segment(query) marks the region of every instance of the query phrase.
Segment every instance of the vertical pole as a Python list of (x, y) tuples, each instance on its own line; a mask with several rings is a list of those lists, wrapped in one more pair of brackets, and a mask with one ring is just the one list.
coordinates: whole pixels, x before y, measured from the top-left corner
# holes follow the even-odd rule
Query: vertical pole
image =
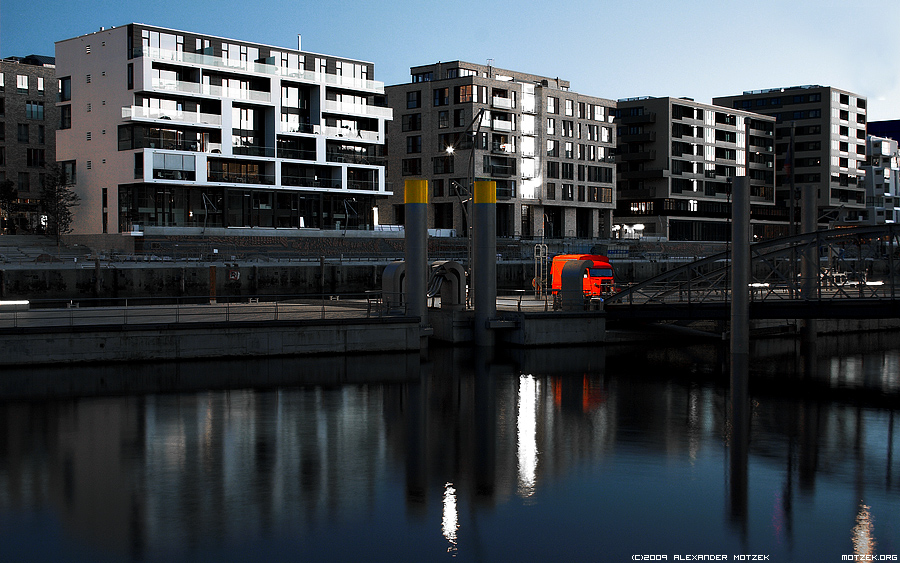
[(749, 286), (751, 277), (750, 272), (750, 195), (749, 176), (739, 176), (734, 178), (733, 189), (732, 222), (732, 271), (731, 338), (732, 355), (739, 354), (749, 354)]
[(216, 304), (216, 265), (209, 265), (209, 286), (210, 300), (210, 304)]
[(496, 181), (476, 181), (474, 187), (474, 228), (475, 300), (475, 324), (474, 331), (475, 343), (479, 346), (493, 346), (493, 334), (488, 327), (488, 320), (496, 317)]
[(409, 315), (420, 317), (420, 325), (424, 327), (427, 323), (426, 295), (427, 273), (427, 218), (428, 184), (426, 179), (406, 179), (405, 184), (405, 214), (406, 218), (405, 231), (406, 253), (406, 299), (409, 309)]
[[(806, 300), (811, 299), (814, 293), (815, 283), (817, 272), (818, 245), (811, 243), (805, 246), (801, 258), (802, 297)], [(817, 185), (806, 185), (801, 188), (802, 193), (801, 216), (801, 232), (805, 234), (815, 233), (817, 229)]]
[[(793, 237), (796, 233), (796, 194), (794, 170), (793, 162), (794, 158), (794, 144), (795, 122), (791, 122), (791, 131), (790, 144), (786, 152), (784, 167), (788, 171), (789, 187), (790, 191), (789, 196), (789, 236)], [(796, 251), (795, 246), (792, 242), (791, 247), (791, 260), (789, 270), (790, 281), (789, 288), (791, 298), (795, 298), (796, 292), (797, 273), (796, 270)]]

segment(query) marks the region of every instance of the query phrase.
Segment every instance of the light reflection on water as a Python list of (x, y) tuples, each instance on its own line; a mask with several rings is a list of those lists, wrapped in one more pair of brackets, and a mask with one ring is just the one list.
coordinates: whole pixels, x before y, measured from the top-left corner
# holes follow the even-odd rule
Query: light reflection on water
[[(763, 553), (775, 561), (825, 561), (856, 553), (895, 554), (900, 540), (900, 499), (897, 494), (894, 419), (900, 338), (822, 340), (814, 374), (794, 341), (758, 343), (752, 364), (750, 434), (743, 447), (730, 433), (726, 356), (713, 346), (527, 350), (491, 358), (461, 350), (434, 349), (428, 362), (403, 355), (120, 366), (4, 373), (0, 390), (16, 398), (0, 405), (0, 560), (128, 561), (283, 560), (467, 561), (588, 559), (623, 562), (638, 554)], [(47, 398), (47, 390), (64, 383), (63, 397)]]

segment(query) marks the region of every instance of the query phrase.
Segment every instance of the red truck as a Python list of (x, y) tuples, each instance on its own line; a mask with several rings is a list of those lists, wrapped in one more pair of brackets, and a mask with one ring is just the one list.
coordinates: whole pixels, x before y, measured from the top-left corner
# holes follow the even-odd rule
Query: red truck
[(614, 272), (607, 256), (587, 254), (566, 254), (553, 257), (551, 267), (551, 293), (556, 294), (561, 290), (561, 273), (564, 265), (567, 261), (574, 260), (591, 261), (592, 265), (588, 268), (587, 274), (584, 278), (584, 283), (583, 287), (585, 295), (594, 296), (604, 296), (614, 292)]

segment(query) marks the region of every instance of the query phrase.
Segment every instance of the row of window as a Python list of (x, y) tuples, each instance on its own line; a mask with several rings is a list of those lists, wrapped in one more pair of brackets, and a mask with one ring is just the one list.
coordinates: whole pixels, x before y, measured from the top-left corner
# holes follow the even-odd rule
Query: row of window
[[(19, 123), (17, 126), (17, 142), (26, 144), (32, 142), (31, 133), (34, 129), (27, 123)], [(44, 145), (45, 143), (45, 127), (42, 125), (38, 125), (36, 129), (37, 135), (34, 143)], [(5, 141), (6, 139), (6, 127), (4, 122), (0, 122), (0, 142)]]
[[(24, 94), (28, 94), (30, 81), (28, 75), (16, 75), (16, 87), (17, 93)], [(38, 95), (43, 95), (45, 91), (45, 82), (43, 77), (35, 77), (34, 83), (36, 87), (36, 91)], [(4, 73), (0, 73), (0, 92), (5, 92), (5, 82)]]
[(562, 201), (573, 201), (597, 203), (613, 203), (613, 189), (608, 187), (596, 186), (587, 186), (564, 183), (559, 185), (559, 193), (557, 193), (557, 184), (551, 182), (546, 184), (545, 194), (543, 199), (553, 201), (558, 199)]

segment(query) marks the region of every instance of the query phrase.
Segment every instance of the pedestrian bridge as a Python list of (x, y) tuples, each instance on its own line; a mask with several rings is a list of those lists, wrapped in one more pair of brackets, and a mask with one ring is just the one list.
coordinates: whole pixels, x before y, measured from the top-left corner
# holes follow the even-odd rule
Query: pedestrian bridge
[[(897, 271), (900, 266), (899, 245), (900, 225), (865, 226), (818, 231), (751, 244), (750, 317), (757, 319), (871, 319), (900, 317), (900, 276)], [(604, 305), (610, 320), (678, 320), (729, 319), (731, 297), (731, 254), (730, 250), (675, 268), (645, 281), (623, 289), (607, 298)], [(805, 277), (802, 273), (801, 264), (803, 256), (809, 256), (812, 264)]]

